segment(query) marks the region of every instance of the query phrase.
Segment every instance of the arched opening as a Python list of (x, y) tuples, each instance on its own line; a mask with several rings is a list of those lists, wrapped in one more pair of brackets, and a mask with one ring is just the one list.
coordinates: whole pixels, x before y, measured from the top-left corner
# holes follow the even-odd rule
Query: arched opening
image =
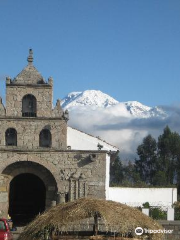
[(25, 117), (36, 117), (37, 115), (37, 106), (35, 105), (37, 105), (36, 101), (37, 103), (36, 99), (33, 95), (29, 94), (27, 95), (25, 95), (22, 100), (22, 116)]
[[(20, 226), (24, 225), (30, 221), (30, 218), (38, 214), (45, 209), (47, 209), (52, 206), (57, 199), (58, 188), (57, 184), (58, 180), (58, 176), (56, 171), (57, 169), (52, 165), (48, 162), (44, 163), (42, 160), (43, 165), (37, 162), (29, 161), (18, 161), (17, 160), (6, 166), (1, 172), (7, 179), (4, 186), (5, 186), (9, 193), (9, 197), (6, 203), (4, 201), (3, 210), (5, 213), (9, 213), (13, 220), (16, 226)], [(30, 215), (28, 211), (29, 206), (25, 202), (29, 203), (30, 199), (32, 203), (33, 201), (35, 206), (39, 206), (39, 202), (41, 202), (40, 208), (34, 208)], [(30, 198), (24, 197), (29, 195), (30, 195)], [(39, 161), (38, 157), (35, 161)], [(16, 209), (20, 209), (18, 213)]]
[(33, 174), (29, 173), (22, 173), (24, 174), (20, 174), (13, 178), (10, 184), (9, 206), (9, 214), (12, 218), (13, 222), (16, 226), (21, 226), (25, 225), (31, 221), (34, 217), (45, 210), (46, 190), (46, 188), (42, 180), (37, 176)]
[(13, 128), (9, 128), (6, 130), (5, 137), (6, 146), (17, 146), (17, 131)]
[(46, 129), (44, 129), (40, 132), (39, 141), (39, 146), (42, 147), (51, 147), (51, 145), (52, 139), (50, 130)]

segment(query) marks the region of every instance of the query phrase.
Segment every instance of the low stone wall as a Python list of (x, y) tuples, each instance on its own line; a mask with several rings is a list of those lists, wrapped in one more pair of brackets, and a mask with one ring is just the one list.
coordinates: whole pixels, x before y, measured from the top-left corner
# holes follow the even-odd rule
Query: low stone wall
[(53, 237), (53, 240), (140, 240), (136, 238), (126, 238), (122, 237), (106, 236), (73, 236), (67, 235), (63, 235), (61, 236)]
[(167, 230), (173, 230), (172, 234), (165, 234), (164, 239), (165, 240), (179, 240), (180, 238), (180, 221), (159, 221), (160, 224)]

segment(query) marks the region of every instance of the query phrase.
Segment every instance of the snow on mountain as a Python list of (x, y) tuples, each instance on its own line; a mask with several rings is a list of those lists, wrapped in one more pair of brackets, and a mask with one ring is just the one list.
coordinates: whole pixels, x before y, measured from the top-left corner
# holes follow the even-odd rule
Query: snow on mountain
[(129, 101), (124, 103), (127, 109), (131, 114), (133, 116), (139, 118), (143, 118), (158, 117), (162, 118), (167, 117), (167, 115), (161, 108), (155, 107), (150, 107), (142, 104), (136, 101)]
[(119, 102), (113, 98), (106, 94), (100, 91), (96, 90), (87, 90), (83, 92), (73, 92), (68, 94), (61, 102), (61, 104), (64, 109), (68, 109), (70, 111), (74, 109), (75, 107), (77, 108), (86, 107), (90, 107), (94, 109), (97, 108), (108, 108), (119, 104), (119, 108), (125, 107), (132, 117), (139, 118), (145, 118), (156, 117), (163, 118), (167, 117), (167, 115), (161, 108), (157, 107), (152, 107), (146, 106), (137, 101)]
[(108, 95), (97, 90), (87, 90), (83, 92), (73, 92), (68, 94), (61, 102), (62, 107), (68, 109), (73, 108), (71, 107), (80, 106), (78, 107), (84, 106), (103, 107), (105, 108), (111, 106), (115, 105), (119, 102), (113, 98)]

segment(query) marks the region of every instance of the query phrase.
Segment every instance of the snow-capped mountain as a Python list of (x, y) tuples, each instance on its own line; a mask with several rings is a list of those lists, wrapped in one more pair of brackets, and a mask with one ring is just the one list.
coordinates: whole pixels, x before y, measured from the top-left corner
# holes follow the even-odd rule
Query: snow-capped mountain
[[(121, 155), (125, 159), (134, 159), (137, 147), (148, 134), (150, 134), (155, 137), (163, 133), (163, 128), (167, 125), (171, 126), (171, 121), (174, 122), (174, 115), (169, 112), (166, 113), (163, 109), (157, 106), (155, 107), (146, 106), (136, 101), (119, 102), (110, 96), (100, 91), (92, 90), (87, 90), (83, 92), (73, 92), (68, 94), (61, 102), (63, 108), (69, 110), (70, 114), (68, 125), (74, 129), (78, 129), (85, 133), (95, 136), (97, 136), (112, 144), (120, 149)], [(74, 135), (75, 143), (79, 141), (77, 136)]]
[(83, 92), (73, 92), (68, 94), (61, 102), (62, 107), (68, 109), (69, 109), (76, 106), (85, 106), (102, 107), (106, 107), (104, 108), (118, 104), (118, 101), (106, 94), (100, 91), (96, 90), (87, 90)]
[(135, 101), (129, 101), (124, 103), (127, 109), (131, 114), (133, 116), (139, 118), (143, 118), (158, 117), (163, 118), (167, 117), (167, 115), (161, 108), (157, 107), (151, 107), (144, 105), (139, 102)]
[(139, 118), (145, 118), (156, 117), (163, 118), (167, 117), (167, 115), (161, 108), (157, 107), (152, 107), (146, 106), (137, 101), (119, 102), (113, 98), (106, 94), (98, 90), (87, 90), (83, 92), (73, 92), (68, 94), (61, 102), (61, 104), (64, 109), (68, 109), (70, 111), (74, 109), (75, 107), (78, 108), (84, 107), (101, 108), (106, 108), (111, 107), (117, 105), (119, 106), (119, 108), (125, 107), (132, 117)]

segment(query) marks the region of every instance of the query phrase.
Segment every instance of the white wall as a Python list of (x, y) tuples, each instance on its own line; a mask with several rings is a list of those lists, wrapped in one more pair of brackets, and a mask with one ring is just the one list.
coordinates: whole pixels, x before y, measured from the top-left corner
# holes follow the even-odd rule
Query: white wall
[(109, 197), (107, 197), (107, 200), (112, 200), (118, 202), (124, 203), (131, 206), (142, 206), (143, 203), (148, 202), (149, 202), (151, 206), (171, 207), (173, 202), (177, 201), (177, 189), (175, 188), (129, 188), (123, 187), (125, 188), (117, 187), (110, 187), (109, 190)]
[(110, 198), (109, 197), (109, 189), (110, 175), (110, 157), (107, 153), (106, 155), (106, 176), (105, 189), (106, 193), (105, 191), (106, 199)]
[(72, 147), (71, 148), (71, 149), (76, 150), (98, 150), (98, 146), (97, 148), (98, 143), (102, 145), (104, 145), (103, 146), (102, 150), (113, 151), (117, 151), (118, 149), (118, 148), (98, 138), (91, 135), (85, 133), (81, 131), (68, 126), (67, 131), (67, 145)]

